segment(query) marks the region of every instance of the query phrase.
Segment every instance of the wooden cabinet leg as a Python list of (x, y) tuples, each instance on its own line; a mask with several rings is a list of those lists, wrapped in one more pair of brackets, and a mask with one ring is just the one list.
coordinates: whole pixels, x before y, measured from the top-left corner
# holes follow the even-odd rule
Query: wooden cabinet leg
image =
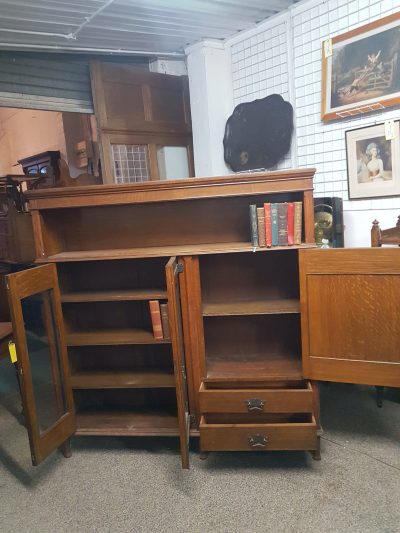
[(209, 452), (205, 451), (200, 451), (200, 452), (199, 456), (201, 460), (206, 460), (208, 457)]
[(375, 387), (376, 391), (376, 401), (378, 409), (383, 407), (384, 386), (377, 386)]
[(63, 454), (65, 458), (70, 458), (72, 454), (71, 447), (71, 440), (69, 437), (60, 447), (60, 449)]
[(319, 461), (321, 460), (320, 443), (320, 437), (317, 437), (317, 449), (315, 450), (310, 451), (312, 457), (315, 461)]

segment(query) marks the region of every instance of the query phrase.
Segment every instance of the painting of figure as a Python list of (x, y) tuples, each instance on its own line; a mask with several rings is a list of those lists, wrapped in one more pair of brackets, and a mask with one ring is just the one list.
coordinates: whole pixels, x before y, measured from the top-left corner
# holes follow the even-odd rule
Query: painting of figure
[(384, 123), (346, 131), (347, 166), (349, 190), (349, 199), (372, 198), (400, 195), (400, 124), (396, 121), (389, 139)]
[(332, 39), (332, 55), (323, 59), (323, 74), (322, 119), (326, 120), (348, 116), (356, 113), (357, 109), (362, 108), (362, 112), (377, 109), (400, 103), (400, 12), (379, 21), (357, 29)]

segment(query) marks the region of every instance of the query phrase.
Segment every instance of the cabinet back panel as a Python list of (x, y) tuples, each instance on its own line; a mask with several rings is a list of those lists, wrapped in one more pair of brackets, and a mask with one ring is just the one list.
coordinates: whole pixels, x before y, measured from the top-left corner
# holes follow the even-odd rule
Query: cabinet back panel
[(203, 300), (207, 302), (222, 302), (250, 300), (290, 298), (299, 299), (298, 255), (297, 250), (284, 250), (271, 253), (251, 253), (199, 256), (202, 294)]
[(122, 370), (149, 369), (155, 368), (160, 369), (173, 369), (171, 347), (170, 345), (162, 344), (158, 345), (141, 345), (99, 346), (69, 347), (68, 352), (69, 356), (70, 366), (73, 371), (86, 370)]
[(157, 289), (155, 288), (166, 289), (165, 267), (166, 263), (166, 258), (155, 258), (151, 259), (108, 261), (94, 261), (89, 264), (85, 262), (69, 263), (59, 264), (58, 268), (59, 280), (62, 292), (106, 290), (123, 290), (145, 288)]
[(74, 398), (77, 405), (77, 410), (84, 409), (119, 409), (152, 408), (156, 408), (174, 411), (176, 410), (176, 395), (175, 390), (157, 389), (125, 389), (106, 389), (100, 390), (93, 389), (89, 390), (78, 390), (74, 391)]
[(241, 361), (267, 359), (272, 357), (289, 356), (296, 358), (300, 358), (300, 320), (298, 315), (260, 316), (247, 316), (213, 317), (204, 319), (205, 343), (207, 357)]
[(45, 228), (52, 228), (53, 239), (58, 241), (57, 247), (44, 245), (47, 254), (62, 251), (76, 251), (178, 245), (226, 242), (250, 242), (249, 205), (254, 203), (261, 207), (265, 201), (277, 201), (282, 202), (290, 198), (286, 195), (270, 196), (252, 196), (216, 198), (201, 200), (188, 200), (180, 202), (166, 202), (128, 205), (107, 206), (67, 209), (47, 210), (42, 212)]
[(75, 303), (67, 304), (63, 306), (63, 314), (67, 332), (89, 330), (137, 328), (142, 328), (148, 330), (152, 329), (151, 319), (149, 307), (149, 302), (127, 301), (129, 302), (97, 302)]

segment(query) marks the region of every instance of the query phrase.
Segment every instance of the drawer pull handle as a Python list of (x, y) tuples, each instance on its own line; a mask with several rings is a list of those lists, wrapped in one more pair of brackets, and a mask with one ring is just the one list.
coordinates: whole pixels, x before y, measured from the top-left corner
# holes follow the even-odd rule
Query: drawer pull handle
[(252, 399), (245, 400), (246, 405), (249, 412), (255, 412), (264, 411), (264, 409), (265, 401), (260, 399), (254, 398)]
[(268, 437), (258, 434), (249, 437), (248, 442), (251, 448), (256, 449), (263, 449), (267, 447), (268, 441)]

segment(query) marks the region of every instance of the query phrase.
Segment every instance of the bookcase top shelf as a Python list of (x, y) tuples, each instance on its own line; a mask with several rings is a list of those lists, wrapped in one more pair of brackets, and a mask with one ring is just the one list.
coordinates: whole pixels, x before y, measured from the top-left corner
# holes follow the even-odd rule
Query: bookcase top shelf
[(270, 172), (241, 173), (218, 177), (196, 178), (118, 185), (103, 185), (42, 189), (26, 193), (31, 210), (124, 204), (188, 200), (200, 198), (209, 198), (290, 192), (312, 190), (312, 179), (315, 172), (315, 168), (304, 168)]
[(87, 261), (104, 260), (138, 258), (183, 256), (243, 252), (270, 252), (282, 250), (288, 250), (308, 248), (315, 248), (315, 244), (305, 244), (288, 246), (258, 247), (254, 248), (250, 242), (237, 243), (236, 241), (231, 243), (208, 243), (193, 245), (179, 245), (156, 247), (158, 246), (124, 249), (90, 250), (63, 252), (37, 259), (36, 263)]

